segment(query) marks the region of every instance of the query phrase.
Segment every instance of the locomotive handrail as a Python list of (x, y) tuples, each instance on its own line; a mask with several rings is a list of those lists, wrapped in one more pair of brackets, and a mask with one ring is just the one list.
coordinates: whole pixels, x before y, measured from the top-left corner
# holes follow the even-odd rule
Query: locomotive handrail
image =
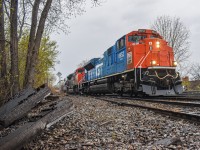
[(143, 58), (144, 56), (138, 61), (138, 62), (135, 67), (135, 69)]
[(138, 62), (135, 67), (135, 83), (137, 83), (136, 74), (136, 69), (138, 65), (145, 56), (143, 56)]
[(142, 62), (141, 62), (139, 67), (141, 68), (141, 66), (149, 54), (151, 52), (149, 51), (146, 55)]
[(141, 66), (149, 54), (151, 52), (149, 51), (146, 55), (145, 57), (140, 64), (139, 68), (140, 66), (140, 81), (142, 81), (141, 76), (141, 67), (143, 66)]
[(148, 76), (152, 76), (153, 77), (154, 76), (162, 80), (163, 79), (169, 76), (169, 77), (173, 77), (171, 78), (176, 79), (178, 77), (178, 73), (176, 73), (176, 76), (170, 75), (167, 71), (167, 74), (163, 77), (159, 77), (158, 73), (156, 72), (158, 71), (154, 71), (155, 73), (155, 75), (149, 75), (148, 73)]
[(83, 77), (78, 83), (78, 91), (79, 89), (81, 84), (79, 84), (83, 81)]
[(148, 69), (176, 69), (176, 67), (172, 67), (160, 66), (151, 66), (153, 67), (148, 67)]

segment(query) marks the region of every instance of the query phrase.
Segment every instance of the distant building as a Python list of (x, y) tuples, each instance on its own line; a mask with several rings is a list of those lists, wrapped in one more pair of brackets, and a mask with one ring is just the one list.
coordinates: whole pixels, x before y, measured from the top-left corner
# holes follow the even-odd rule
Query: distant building
[(189, 81), (189, 77), (187, 76), (186, 76), (182, 78), (183, 83), (184, 82), (188, 82)]
[(200, 80), (196, 80), (194, 81), (189, 81), (190, 83), (189, 88), (192, 90), (200, 90)]
[(200, 90), (200, 80), (192, 80), (190, 81), (188, 76), (182, 78), (182, 83), (184, 90)]

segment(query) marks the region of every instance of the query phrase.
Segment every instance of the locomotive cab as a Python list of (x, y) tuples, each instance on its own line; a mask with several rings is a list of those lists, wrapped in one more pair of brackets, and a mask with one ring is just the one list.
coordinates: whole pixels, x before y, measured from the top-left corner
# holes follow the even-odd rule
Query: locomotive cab
[(182, 89), (180, 77), (176, 71), (176, 67), (177, 63), (174, 59), (174, 54), (172, 49), (164, 39), (156, 32), (152, 30), (139, 29), (138, 32), (133, 32), (127, 35), (127, 43), (128, 47), (127, 52), (127, 69), (134, 69), (134, 81), (137, 86), (137, 90), (142, 92), (148, 95), (173, 95), (182, 93)]

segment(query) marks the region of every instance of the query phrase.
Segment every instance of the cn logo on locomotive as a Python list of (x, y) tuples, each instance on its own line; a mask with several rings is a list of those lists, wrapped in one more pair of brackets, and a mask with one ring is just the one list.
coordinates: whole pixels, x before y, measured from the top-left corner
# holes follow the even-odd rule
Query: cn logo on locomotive
[(118, 58), (121, 60), (123, 60), (124, 56), (124, 52), (125, 51), (121, 52), (118, 54)]

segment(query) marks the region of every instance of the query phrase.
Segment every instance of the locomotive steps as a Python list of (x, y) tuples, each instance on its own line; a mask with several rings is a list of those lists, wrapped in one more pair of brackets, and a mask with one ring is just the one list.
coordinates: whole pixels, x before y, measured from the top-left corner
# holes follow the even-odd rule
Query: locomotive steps
[[(25, 144), (44, 129), (48, 128), (64, 117), (68, 114), (73, 110), (73, 103), (65, 98), (61, 98), (58, 96), (52, 95), (50, 90), (45, 84), (36, 89), (30, 88), (23, 91), (16, 97), (9, 101), (0, 108), (0, 124), (2, 128), (1, 132), (5, 132), (6, 136), (2, 136), (0, 140), (0, 146), (1, 144), (0, 150), (11, 149), (18, 149), (22, 148), (24, 144)], [(9, 133), (6, 132), (8, 129)]]

